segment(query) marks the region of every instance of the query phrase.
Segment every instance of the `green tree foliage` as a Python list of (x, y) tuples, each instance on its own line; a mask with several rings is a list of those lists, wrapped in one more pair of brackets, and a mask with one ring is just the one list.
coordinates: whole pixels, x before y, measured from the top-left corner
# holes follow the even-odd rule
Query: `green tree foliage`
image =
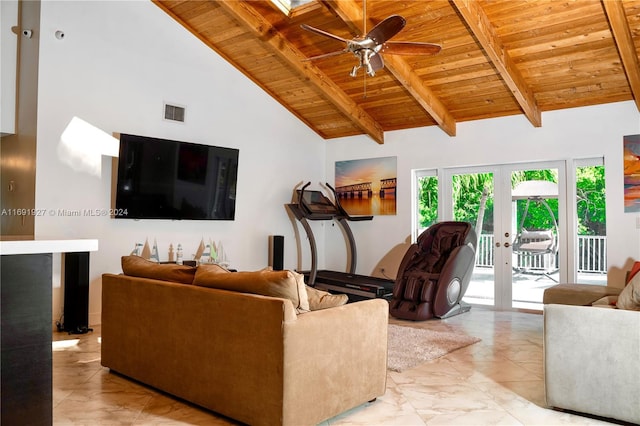
[(454, 175), (453, 179), (453, 191), (454, 219), (469, 222), (475, 226), (478, 221), (478, 214), (484, 206), (484, 212), (482, 220), (482, 231), (491, 233), (493, 230), (493, 200), (494, 186), (492, 173), (479, 173), (475, 174)]
[(419, 223), (420, 228), (426, 228), (437, 221), (438, 207), (438, 182), (437, 177), (432, 176), (420, 178), (419, 185)]
[(577, 199), (578, 233), (582, 235), (606, 235), (605, 183), (604, 166), (597, 166), (593, 167), (582, 167), (578, 168), (576, 173)]
[[(527, 208), (527, 200), (517, 200), (517, 217), (519, 222), (516, 226), (529, 230), (555, 230), (558, 214), (558, 202), (557, 198), (550, 198), (544, 200), (551, 210), (553, 217), (547, 208), (542, 202), (536, 201), (530, 201)], [(537, 180), (548, 181), (556, 183), (558, 182), (557, 170), (535, 170), (519, 171), (512, 173), (511, 183), (513, 189), (520, 183), (526, 181)], [(524, 217), (524, 222), (521, 221)]]
[[(478, 221), (478, 213), (484, 208), (482, 221), (482, 233), (493, 233), (493, 228), (494, 190), (493, 175), (489, 173), (456, 175), (453, 178), (453, 203), (455, 220), (467, 221), (475, 225)], [(605, 203), (604, 166), (578, 168), (576, 172), (578, 225), (579, 235), (605, 235)], [(438, 189), (437, 176), (421, 178), (419, 186), (419, 200), (420, 226), (425, 228), (437, 221)], [(554, 217), (551, 216), (545, 206), (533, 201), (529, 204), (523, 227), (530, 230), (554, 229), (554, 218), (558, 219), (558, 199), (546, 199)], [(557, 170), (530, 170), (513, 172), (511, 178), (512, 189), (520, 182), (532, 180), (544, 180), (557, 183), (558, 179)], [(521, 220), (525, 212), (527, 200), (518, 200), (516, 205), (518, 220)], [(483, 197), (483, 191), (488, 195)]]

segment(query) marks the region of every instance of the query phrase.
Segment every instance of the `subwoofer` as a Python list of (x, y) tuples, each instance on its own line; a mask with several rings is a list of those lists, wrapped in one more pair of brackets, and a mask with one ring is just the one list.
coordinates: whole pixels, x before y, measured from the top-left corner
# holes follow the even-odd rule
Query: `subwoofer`
[(270, 235), (269, 238), (269, 265), (275, 270), (284, 270), (284, 236), (278, 235)]
[(92, 331), (88, 326), (89, 294), (89, 252), (77, 252), (64, 254), (64, 319), (62, 329), (72, 334), (83, 334)]

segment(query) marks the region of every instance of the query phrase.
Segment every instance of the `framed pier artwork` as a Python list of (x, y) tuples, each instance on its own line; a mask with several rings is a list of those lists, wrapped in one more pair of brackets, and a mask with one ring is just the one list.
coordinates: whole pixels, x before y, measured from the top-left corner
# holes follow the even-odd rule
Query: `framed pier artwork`
[(396, 215), (397, 165), (397, 156), (341, 161), (335, 161), (335, 187), (337, 195), (343, 208), (351, 215), (355, 216), (362, 215)]

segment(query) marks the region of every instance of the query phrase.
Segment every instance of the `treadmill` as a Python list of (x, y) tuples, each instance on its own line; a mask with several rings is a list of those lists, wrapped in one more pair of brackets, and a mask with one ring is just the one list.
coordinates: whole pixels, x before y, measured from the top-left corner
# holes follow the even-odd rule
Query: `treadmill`
[[(304, 274), (307, 285), (333, 293), (347, 294), (350, 302), (376, 298), (391, 299), (394, 281), (380, 278), (355, 274), (357, 262), (357, 254), (355, 241), (349, 225), (349, 221), (359, 221), (372, 220), (374, 216), (350, 216), (342, 207), (336, 192), (330, 184), (325, 185), (332, 191), (335, 203), (328, 198), (320, 191), (307, 189), (311, 182), (307, 182), (301, 189), (297, 191), (298, 203), (287, 204), (286, 207), (302, 225), (307, 235), (311, 250), (311, 269), (307, 271), (299, 271)], [(348, 248), (351, 255), (349, 264), (346, 272), (317, 269), (317, 248), (313, 232), (309, 224), (310, 220), (314, 221), (319, 220), (336, 220), (346, 235)]]

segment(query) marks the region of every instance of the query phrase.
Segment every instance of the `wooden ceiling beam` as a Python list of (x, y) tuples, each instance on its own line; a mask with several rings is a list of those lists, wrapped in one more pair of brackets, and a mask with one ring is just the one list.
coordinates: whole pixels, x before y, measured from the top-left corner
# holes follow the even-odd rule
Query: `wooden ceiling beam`
[[(441, 129), (450, 136), (456, 136), (456, 122), (454, 118), (442, 102), (417, 74), (413, 70), (406, 60), (398, 56), (392, 55), (384, 55), (385, 66), (389, 71), (407, 91), (436, 122)], [(363, 11), (359, 5), (354, 1), (336, 0), (323, 0), (322, 2), (342, 20), (355, 33), (362, 36), (365, 28), (362, 28), (363, 18)], [(368, 20), (369, 28), (373, 28), (374, 23)]]
[(217, 3), (245, 26), (263, 40), (265, 44), (269, 45), (272, 51), (289, 64), (292, 68), (320, 91), (326, 94), (328, 101), (333, 103), (344, 115), (350, 119), (365, 133), (379, 144), (384, 144), (384, 133), (382, 127), (363, 109), (355, 102), (328, 77), (320, 70), (309, 62), (305, 61), (306, 57), (294, 46), (265, 18), (250, 6), (251, 2), (241, 1), (222, 1)]
[(619, 0), (601, 0), (612, 31), (615, 43), (622, 61), (623, 67), (627, 77), (631, 91), (637, 107), (640, 111), (640, 62), (637, 55), (632, 35), (625, 12), (623, 2)]
[(531, 88), (527, 85), (517, 67), (496, 33), (494, 27), (479, 3), (475, 0), (450, 0), (454, 5), (498, 71), (504, 81), (514, 96), (529, 121), (536, 127), (542, 126), (541, 113)]

